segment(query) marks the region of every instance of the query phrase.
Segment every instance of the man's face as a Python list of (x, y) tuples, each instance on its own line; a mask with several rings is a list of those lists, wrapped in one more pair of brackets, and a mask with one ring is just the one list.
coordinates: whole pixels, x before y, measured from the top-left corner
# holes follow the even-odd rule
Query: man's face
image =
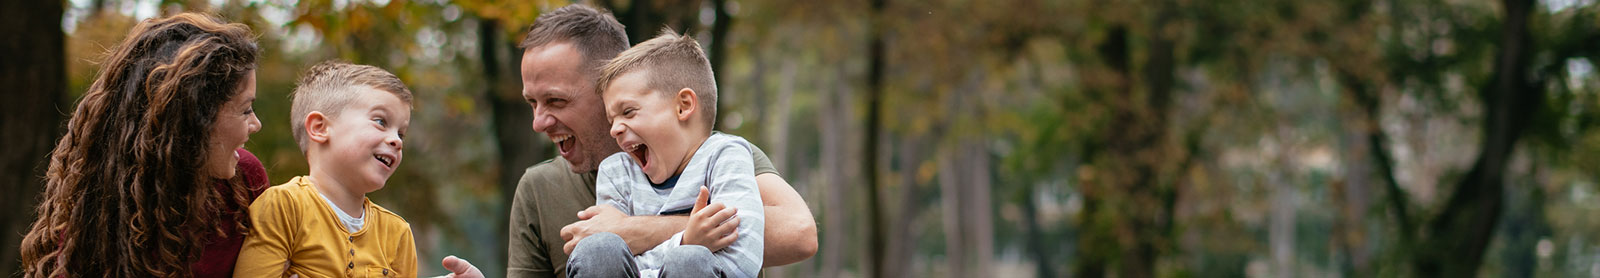
[(607, 131), (609, 126), (605, 118), (605, 111), (599, 95), (594, 92), (594, 80), (587, 71), (582, 70), (584, 56), (569, 42), (556, 42), (527, 50), (521, 62), (521, 75), (523, 83), (522, 95), (532, 108), (533, 117), (532, 126), (533, 130), (544, 134), (557, 145), (561, 156), (567, 160), (574, 172), (594, 171), (605, 156), (621, 151), (610, 139)]

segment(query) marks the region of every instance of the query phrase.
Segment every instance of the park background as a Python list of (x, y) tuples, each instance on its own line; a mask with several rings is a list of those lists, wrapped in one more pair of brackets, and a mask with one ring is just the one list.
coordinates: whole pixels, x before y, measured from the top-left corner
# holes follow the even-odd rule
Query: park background
[[(666, 25), (698, 36), (712, 59), (720, 88), (719, 129), (751, 139), (768, 152), (784, 176), (807, 201), (818, 222), (820, 249), (810, 260), (767, 270), (772, 277), (1577, 277), (1600, 275), (1600, 83), (1594, 68), (1600, 56), (1600, 7), (1595, 0), (1002, 0), (755, 1), (751, 0), (598, 0), (592, 4), (613, 10), (636, 44)], [(382, 67), (398, 74), (417, 95), (405, 162), (386, 188), (369, 196), (413, 222), (424, 274), (443, 274), (436, 260), (450, 254), (468, 258), (493, 277), (504, 274), (507, 206), (523, 168), (555, 156), (548, 139), (531, 131), (529, 108), (520, 97), (516, 43), (539, 13), (570, 3), (556, 0), (8, 0), (0, 5), (0, 150), (0, 244), (0, 273), (16, 274), (17, 241), (32, 219), (44, 162), (76, 100), (95, 76), (98, 58), (139, 20), (184, 11), (207, 11), (252, 26), (262, 45), (256, 108), (265, 127), (246, 145), (265, 162), (275, 185), (307, 171), (287, 124), (289, 95), (297, 73), (317, 62), (333, 58)]]

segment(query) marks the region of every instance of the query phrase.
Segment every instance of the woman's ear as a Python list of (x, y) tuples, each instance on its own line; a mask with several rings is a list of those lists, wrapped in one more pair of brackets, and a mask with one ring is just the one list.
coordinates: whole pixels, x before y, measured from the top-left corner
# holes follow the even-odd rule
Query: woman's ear
[(314, 111), (309, 113), (305, 119), (305, 126), (309, 141), (320, 143), (326, 143), (329, 138), (328, 131), (329, 119), (324, 113)]
[(677, 108), (677, 117), (678, 121), (688, 121), (694, 114), (698, 107), (698, 100), (694, 91), (689, 88), (684, 88), (677, 92), (674, 98)]

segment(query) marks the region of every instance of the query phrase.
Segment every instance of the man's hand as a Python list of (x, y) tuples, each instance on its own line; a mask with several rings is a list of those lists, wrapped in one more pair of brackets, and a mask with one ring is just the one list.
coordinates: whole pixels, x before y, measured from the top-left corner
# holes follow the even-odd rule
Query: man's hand
[(702, 186), (690, 214), (688, 224), (684, 231), (681, 243), (683, 245), (702, 245), (714, 253), (730, 245), (738, 238), (737, 229), (739, 225), (739, 219), (734, 217), (737, 212), (736, 208), (725, 207), (722, 203), (709, 204), (709, 193), (707, 188)]
[(469, 262), (454, 256), (447, 256), (441, 261), (442, 266), (452, 273), (442, 277), (469, 278), (483, 278), (484, 276), (480, 270)]
[(580, 221), (567, 225), (560, 230), (561, 237), (565, 240), (564, 249), (565, 254), (571, 254), (579, 241), (586, 237), (599, 232), (616, 232), (608, 230), (621, 224), (628, 216), (624, 214), (619, 210), (609, 205), (600, 205), (592, 206), (584, 210), (576, 213)]

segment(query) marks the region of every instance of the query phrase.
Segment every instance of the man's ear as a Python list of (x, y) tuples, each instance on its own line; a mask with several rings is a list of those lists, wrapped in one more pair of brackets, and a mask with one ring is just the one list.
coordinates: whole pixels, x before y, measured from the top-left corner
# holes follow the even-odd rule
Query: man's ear
[(330, 120), (324, 113), (314, 111), (309, 113), (304, 120), (304, 124), (309, 140), (318, 143), (326, 143), (329, 139), (329, 128)]
[(698, 100), (694, 91), (689, 88), (684, 88), (677, 92), (674, 98), (677, 108), (677, 117), (678, 121), (688, 121), (694, 114), (698, 107)]

